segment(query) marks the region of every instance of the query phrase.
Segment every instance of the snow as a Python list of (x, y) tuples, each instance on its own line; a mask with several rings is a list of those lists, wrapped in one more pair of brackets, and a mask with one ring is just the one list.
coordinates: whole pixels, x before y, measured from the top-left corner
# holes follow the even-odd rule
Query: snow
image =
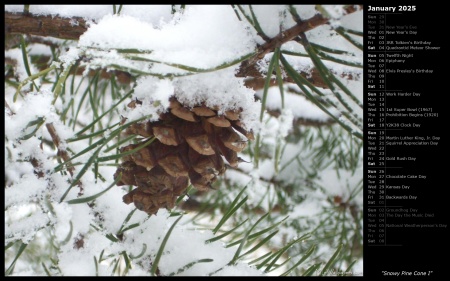
[(5, 189), (5, 208), (15, 205), (20, 205), (24, 203), (29, 201), (30, 199), (39, 198), (42, 200), (42, 194), (45, 189), (47, 185), (46, 181), (43, 179), (36, 180), (35, 175), (31, 174), (26, 174), (21, 177), (21, 179), (14, 184), (14, 187), (10, 187)]
[(175, 95), (179, 101), (187, 106), (193, 106), (204, 102), (206, 106), (212, 107), (217, 106), (221, 107), (218, 114), (222, 114), (228, 110), (243, 110), (240, 114), (240, 118), (247, 128), (251, 129), (257, 126), (258, 118), (258, 114), (260, 110), (260, 103), (254, 101), (254, 92), (244, 86), (243, 79), (235, 79), (233, 70), (227, 69), (210, 73), (200, 74), (190, 78), (185, 77), (175, 80), (176, 90)]
[[(292, 115), (298, 118), (303, 118), (311, 120), (326, 121), (329, 119), (329, 116), (321, 110), (315, 105), (304, 97), (293, 93), (287, 92), (288, 89), (285, 86), (284, 97), (285, 102), (284, 109), (291, 111)], [(267, 95), (266, 108), (270, 110), (282, 110), (281, 99), (281, 95), (278, 86), (274, 86), (269, 88)], [(262, 96), (262, 89), (255, 94), (261, 98)], [(299, 90), (298, 86), (288, 86)]]
[[(260, 103), (254, 100), (253, 92), (244, 86), (243, 79), (235, 79), (233, 71), (229, 69), (208, 73), (204, 73), (193, 76), (176, 78), (171, 82), (167, 80), (160, 80), (153, 77), (147, 77), (137, 80), (134, 97), (144, 103), (133, 109), (127, 109), (123, 114), (132, 120), (151, 114), (152, 118), (157, 119), (159, 113), (166, 111), (169, 105), (169, 97), (174, 96), (186, 107), (192, 107), (197, 106), (203, 103), (207, 106), (212, 107), (218, 106), (220, 109), (218, 114), (222, 114), (228, 110), (236, 110), (243, 109), (239, 116), (247, 129), (257, 128), (258, 124), (258, 113), (260, 110)], [(148, 89), (152, 89), (151, 93)]]
[[(27, 78), (28, 76), (27, 72), (26, 71), (25, 65), (23, 62), (22, 56), (22, 52), (21, 50), (16, 48), (17, 49), (12, 49), (5, 51), (5, 57), (8, 57), (16, 61), (17, 63), (14, 68), (15, 69), (15, 73), (18, 79), (21, 81)], [(33, 65), (31, 65), (31, 70), (30, 68), (31, 73), (35, 73), (37, 72)]]
[[(64, 252), (64, 250), (58, 255), (59, 261), (59, 267), (63, 269), (64, 276), (94, 276), (96, 275), (94, 259), (90, 254), (92, 254), (88, 250), (84, 249), (74, 251), (71, 244), (69, 249), (68, 247)], [(86, 257), (91, 256), (89, 259)], [(84, 270), (80, 270), (81, 267)], [(91, 245), (86, 245), (87, 247)]]
[(345, 15), (345, 13), (339, 6), (333, 5), (320, 5), (332, 20), (337, 20), (341, 18), (341, 17)]
[(235, 265), (227, 266), (222, 270), (212, 275), (213, 276), (264, 276), (261, 271), (257, 270), (256, 269), (244, 264), (237, 264), (239, 265)]
[[(309, 146), (299, 143), (286, 143), (285, 138), (291, 135), (293, 120), (301, 118), (323, 122), (331, 118), (298, 92), (302, 90), (296, 85), (285, 85), (283, 107), (279, 87), (270, 87), (267, 94), (266, 109), (280, 111), (282, 115), (275, 117), (265, 114), (260, 122), (261, 102), (253, 97), (262, 98), (262, 90), (255, 91), (244, 86), (244, 78), (234, 77), (241, 63), (232, 61), (258, 51), (256, 47), (264, 42), (245, 19), (239, 21), (231, 5), (189, 5), (171, 15), (172, 5), (124, 5), (119, 15), (113, 15), (113, 5), (30, 5), (30, 12), (34, 14), (67, 17), (77, 16), (86, 19), (89, 28), (77, 42), (67, 42), (58, 62), (54, 62), (60, 72), (82, 57), (81, 64), (87, 70), (102, 67), (112, 70), (118, 65), (124, 70), (138, 70), (152, 75), (137, 75), (132, 98), (143, 102), (134, 109), (121, 105), (111, 118), (117, 122), (121, 114), (130, 121), (150, 115), (149, 120), (156, 120), (158, 114), (168, 109), (170, 96), (174, 96), (188, 108), (202, 103), (220, 108), (219, 114), (229, 110), (242, 110), (240, 117), (245, 127), (261, 137), (261, 144), (270, 155), (261, 158), (257, 167), (252, 163), (241, 163), (238, 171), (229, 168), (224, 177), (239, 187), (247, 186), (248, 204), (268, 209), (271, 205), (268, 199), (286, 195), (271, 184), (272, 180), (284, 181), (300, 188), (299, 194), (305, 197), (301, 204), (286, 196), (291, 221), (306, 219), (302, 225), (316, 226), (323, 208), (329, 208), (325, 199), (340, 195), (346, 200), (352, 193), (352, 189), (362, 179), (362, 169), (351, 171), (336, 167), (315, 167), (315, 154), (320, 144)], [(122, 275), (139, 276), (148, 275), (157, 252), (166, 233), (178, 217), (165, 210), (160, 210), (155, 217), (136, 210), (124, 226), (127, 215), (134, 211), (134, 206), (122, 203), (122, 196), (128, 192), (125, 187), (114, 187), (90, 204), (70, 204), (66, 201), (78, 198), (79, 187), (74, 185), (64, 200), (59, 202), (69, 186), (70, 174), (54, 171), (56, 151), (40, 148), (42, 142), (52, 142), (45, 124), (52, 123), (61, 140), (60, 149), (78, 153), (93, 143), (86, 140), (67, 142), (82, 126), (90, 123), (96, 118), (87, 102), (75, 120), (75, 109), (68, 110), (68, 120), (60, 120), (61, 111), (67, 108), (70, 101), (81, 103), (82, 93), (71, 94), (68, 78), (63, 92), (53, 105), (52, 85), (40, 79), (33, 80), (40, 88), (27, 93), (31, 83), (24, 85), (17, 102), (13, 102), (14, 90), (5, 85), (5, 99), (15, 114), (9, 115), (5, 109), (5, 173), (7, 180), (5, 191), (5, 244), (15, 240), (40, 245), (44, 231), (54, 238), (58, 268), (51, 272), (66, 276)], [(197, 229), (187, 213), (172, 231), (158, 267), (162, 275), (174, 274), (193, 261), (209, 258), (211, 262), (198, 263), (176, 275), (189, 276), (261, 276), (267, 274), (241, 261), (234, 265), (229, 265), (238, 247), (226, 248), (221, 240), (206, 245), (205, 240), (215, 237), (210, 229), (215, 225), (211, 222), (207, 229)], [(272, 37), (296, 24), (284, 5), (257, 5), (252, 7), (265, 35)], [(306, 32), (310, 42), (347, 51), (343, 58), (360, 62), (363, 52), (324, 25)], [(99, 173), (106, 181), (96, 178), (90, 168), (82, 178), (83, 198), (102, 192), (111, 184), (115, 167), (99, 165)], [(354, 80), (339, 78), (362, 101), (362, 69), (342, 65), (324, 60), (325, 65), (336, 73), (352, 74)], [(322, 5), (333, 18), (333, 23), (357, 30), (362, 30), (362, 11), (343, 17), (341, 6)], [(21, 49), (5, 50), (5, 57), (17, 60), (14, 72), (19, 82), (27, 78)], [(295, 70), (310, 73), (314, 66), (309, 58), (284, 55)], [(42, 268), (31, 268), (26, 261), (16, 263), (14, 275), (46, 275)], [(294, 5), (302, 21), (318, 13), (313, 5)], [(29, 55), (51, 55), (50, 48), (42, 44), (31, 44), (26, 47)], [(29, 161), (31, 157), (38, 160), (46, 176), (38, 180)], [(29, 140), (17, 140), (33, 131), (35, 127), (26, 125), (42, 117), (44, 123)], [(283, 44), (282, 50), (305, 53), (304, 48), (296, 43)], [(126, 231), (117, 243), (107, 237), (132, 224), (136, 226)], [(132, 268), (124, 272), (124, 254), (135, 257), (144, 250), (143, 255), (131, 260)], [(295, 230), (283, 226), (279, 234), (283, 233), (288, 240), (298, 236)], [(24, 5), (5, 5), (5, 12), (22, 12)], [(271, 57), (270, 53), (258, 63), (262, 72), (266, 71)], [(90, 82), (77, 77), (73, 80), (75, 87), (86, 88)], [(83, 164), (93, 155), (91, 151), (73, 160)], [(281, 161), (276, 165), (273, 159), (277, 148), (282, 148)], [(349, 101), (356, 116), (362, 117), (362, 108)], [(312, 171), (317, 173), (312, 192), (308, 183)], [(362, 191), (351, 201), (362, 207)], [(331, 100), (336, 101), (331, 90), (319, 89)], [(74, 248), (75, 238), (83, 240), (83, 248)], [(287, 165), (295, 155), (302, 165)], [(140, 53), (123, 53), (118, 49), (137, 49)], [(240, 189), (228, 191), (229, 200), (234, 198)], [(330, 108), (331, 113), (337, 116), (344, 108)], [(337, 146), (332, 152), (347, 151), (347, 147)], [(14, 257), (9, 252), (5, 263), (7, 267)], [(302, 134), (317, 138), (317, 134), (305, 130)], [(362, 271), (362, 261), (359, 261), (353, 270)], [(117, 102), (108, 96), (106, 107)], [(323, 248), (324, 254), (331, 255), (333, 248)], [(242, 6), (247, 15), (251, 15), (249, 6)], [(32, 75), (39, 71), (30, 63)], [(62, 42), (55, 38), (43, 38), (56, 43)], [(77, 165), (75, 175), (82, 169), (83, 165)], [(242, 159), (249, 159), (249, 155), (241, 153)], [(119, 268), (113, 272), (116, 262)], [(94, 258), (99, 262), (96, 269)]]
[[(216, 6), (198, 5), (186, 10), (180, 19), (176, 18), (158, 28), (149, 23), (127, 15), (107, 15), (90, 27), (88, 31), (81, 36), (79, 42), (79, 48), (95, 47), (101, 49), (117, 48), (121, 49), (136, 49), (144, 51), (151, 51), (151, 58), (162, 62), (179, 63), (199, 68), (211, 68), (254, 51), (255, 46), (245, 30), (239, 23), (230, 6)], [(222, 29), (222, 25), (228, 28)]]
[[(322, 172), (322, 178), (317, 182), (325, 189), (326, 193), (332, 196), (342, 196), (344, 201), (350, 198), (351, 194), (353, 190), (348, 188), (362, 184), (360, 174), (360, 172), (353, 174), (349, 171), (342, 169), (335, 171), (329, 170)], [(357, 202), (361, 207), (363, 203), (362, 191), (360, 192), (357, 197), (353, 201)], [(334, 184), (328, 184), (330, 183), (336, 183)]]
[(39, 212), (35, 212), (19, 219), (18, 219), (5, 223), (5, 242), (6, 244), (13, 241), (20, 240), (26, 244), (30, 243), (33, 239), (37, 232), (46, 227), (49, 222), (49, 219), (45, 213)]

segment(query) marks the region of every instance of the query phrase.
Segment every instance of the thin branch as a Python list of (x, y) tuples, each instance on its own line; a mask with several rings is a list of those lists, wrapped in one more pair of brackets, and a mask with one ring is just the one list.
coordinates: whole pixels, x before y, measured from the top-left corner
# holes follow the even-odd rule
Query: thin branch
[(45, 176), (42, 166), (42, 165), (36, 158), (32, 158), (30, 162), (34, 168), (34, 175), (35, 173), (38, 178), (41, 178)]
[(5, 101), (5, 107), (7, 110), (8, 112), (6, 113), (10, 116), (15, 114), (10, 107), (6, 100)]
[(56, 42), (43, 37), (30, 35), (28, 36), (26, 36), (25, 41), (29, 44), (33, 43), (36, 44), (40, 44), (45, 45), (50, 47), (54, 47), (56, 48), (60, 46), (60, 44), (56, 43)]
[(68, 163), (67, 165), (67, 169), (71, 175), (72, 177), (73, 175), (74, 169), (73, 165), (69, 162), (70, 158), (70, 157), (65, 149), (60, 148), (61, 141), (52, 123), (47, 123), (46, 126), (48, 131), (52, 138), (53, 142), (58, 150), (58, 151), (57, 155), (63, 159), (64, 161)]
[(20, 43), (21, 39), (21, 35), (19, 34), (5, 34), (5, 50), (8, 50), (14, 47), (17, 47)]
[(66, 18), (57, 16), (55, 17), (51, 16), (26, 14), (22, 13), (17, 13), (5, 12), (5, 34), (16, 34), (14, 33), (29, 34), (43, 36), (47, 36), (64, 39), (78, 40), (81, 35), (87, 30), (86, 20), (80, 17), (76, 17)]
[[(257, 69), (256, 65), (252, 65), (248, 70), (250, 71), (248, 76), (244, 82), (245, 86), (254, 89), (255, 91), (263, 88), (266, 79)], [(324, 81), (316, 67), (311, 69), (311, 70), (307, 72), (303, 71), (298, 72), (298, 74), (304, 77), (309, 82), (313, 85), (320, 88), (329, 89), (328, 85)], [(358, 73), (353, 74), (349, 73), (342, 73), (340, 74), (330, 69), (330, 72), (343, 78), (349, 80), (357, 80), (361, 78)], [(295, 81), (289, 76), (283, 77), (283, 81), (289, 83), (295, 83)], [(270, 86), (276, 86), (277, 84), (276, 79), (271, 79)], [(281, 65), (281, 67), (284, 72), (284, 69)]]
[[(114, 70), (103, 68), (100, 73), (100, 78), (109, 80), (114, 75), (117, 81), (123, 84), (129, 84), (134, 82), (134, 78), (129, 72), (125, 72), (120, 70)], [(39, 57), (39, 61), (36, 62), (35, 65), (39, 71), (43, 71), (49, 67), (51, 62), (51, 57), (43, 55)], [(84, 66), (81, 66), (76, 68), (72, 68), (70, 72), (71, 75), (85, 75), (86, 69)], [(17, 62), (16, 60), (5, 56), (5, 65), (17, 66)], [(97, 70), (89, 69), (86, 75), (90, 77), (94, 77), (97, 73)], [(14, 73), (12, 71), (6, 75), (5, 78), (13, 78)]]
[[(66, 150), (61, 147), (61, 142), (60, 138), (55, 129), (52, 123), (47, 123), (46, 126), (48, 131), (52, 138), (53, 142), (58, 150), (57, 155), (63, 159), (67, 164), (67, 169), (72, 177), (73, 177), (74, 171), (74, 167), (70, 161), (70, 157), (67, 152)], [(78, 194), (79, 196), (83, 195), (83, 187), (80, 181), (76, 184), (79, 186), (80, 190)]]
[[(328, 23), (329, 19), (324, 17), (320, 14), (316, 14), (316, 15), (306, 20), (301, 22), (297, 22), (297, 24), (290, 28), (286, 30), (281, 32), (276, 36), (266, 43), (260, 46), (258, 53), (253, 57), (248, 60), (243, 62), (240, 67), (239, 72), (235, 75), (238, 77), (244, 77), (251, 76), (249, 74), (259, 60), (263, 59), (265, 55), (275, 50), (275, 48), (280, 46), (292, 40), (302, 33), (306, 32), (324, 24)], [(353, 6), (349, 6), (345, 9), (348, 14), (352, 13), (358, 10)], [(362, 5), (359, 5), (360, 9), (362, 9)]]

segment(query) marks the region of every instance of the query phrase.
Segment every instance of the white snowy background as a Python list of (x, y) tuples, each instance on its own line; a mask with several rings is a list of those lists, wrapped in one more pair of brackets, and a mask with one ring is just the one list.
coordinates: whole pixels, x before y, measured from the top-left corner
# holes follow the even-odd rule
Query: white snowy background
[[(35, 132), (36, 136), (22, 141), (16, 141), (31, 132), (33, 127), (24, 130), (28, 123), (39, 118), (53, 124), (62, 141), (61, 148), (67, 148), (76, 153), (90, 145), (89, 141), (66, 142), (79, 131), (61, 120), (59, 113), (64, 110), (71, 99), (78, 103), (82, 95), (72, 96), (66, 86), (66, 100), (58, 99), (53, 103), (52, 85), (36, 79), (40, 90), (20, 97), (14, 102), (15, 88), (5, 85), (5, 99), (14, 114), (5, 109), (5, 173), (7, 180), (5, 191), (5, 245), (17, 241), (32, 245), (45, 256), (57, 256), (57, 269), (49, 269), (54, 275), (111, 275), (115, 264), (123, 267), (125, 253), (131, 257), (132, 267), (124, 273), (131, 276), (150, 275), (150, 260), (154, 258), (167, 232), (178, 217), (163, 209), (150, 218), (143, 212), (135, 211), (126, 225), (140, 224), (126, 232), (119, 244), (108, 239), (107, 235), (117, 233), (134, 206), (122, 203), (124, 189), (113, 187), (96, 199), (93, 208), (86, 204), (68, 204), (70, 200), (77, 198), (79, 189), (75, 185), (61, 203), (60, 200), (67, 191), (69, 175), (61, 173), (48, 173), (42, 178), (37, 178), (30, 163), (22, 160), (34, 158), (43, 164), (43, 171), (53, 171), (56, 165), (55, 152), (40, 148), (41, 139), (52, 140), (45, 125)], [(113, 15), (113, 5), (30, 5), (31, 14), (85, 18), (89, 23), (89, 28), (78, 41), (66, 42), (65, 53), (58, 57), (63, 66), (71, 64), (81, 55), (92, 58), (86, 66), (92, 68), (116, 65), (153, 74), (175, 73), (182, 74), (188, 71), (167, 64), (179, 64), (201, 69), (210, 69), (252, 53), (263, 40), (245, 20), (239, 21), (230, 5), (188, 5), (184, 11), (172, 14), (170, 5), (124, 5), (119, 15)], [(275, 117), (265, 114), (261, 123), (260, 117), (261, 103), (253, 97), (262, 97), (263, 90), (255, 91), (246, 87), (243, 79), (234, 77), (239, 63), (221, 70), (175, 78), (171, 80), (142, 75), (137, 81), (133, 97), (144, 101), (135, 111), (121, 106), (121, 115), (132, 120), (165, 110), (175, 89), (185, 89), (175, 93), (178, 99), (188, 106), (202, 101), (211, 106), (219, 105), (222, 110), (244, 108), (241, 117), (246, 127), (260, 134), (264, 147), (274, 148), (292, 132), (292, 120), (302, 118), (325, 123), (330, 117), (302, 96), (293, 93), (301, 90), (298, 86), (285, 84), (284, 108), (278, 86), (269, 88), (266, 105), (268, 110), (281, 110), (281, 116)], [(231, 201), (245, 185), (248, 205), (255, 204), (268, 196), (276, 196), (274, 189), (267, 182), (275, 178), (300, 186), (306, 181), (299, 171), (299, 160), (308, 174), (314, 174), (314, 188), (297, 193), (305, 198), (299, 204), (294, 200), (284, 202), (289, 206), (288, 222), (301, 224), (306, 232), (299, 233), (288, 225), (280, 225), (280, 231), (273, 239), (282, 246), (282, 236), (290, 241), (314, 229), (323, 218), (323, 210), (331, 206), (327, 199), (338, 197), (345, 199), (351, 198), (351, 203), (362, 209), (362, 152), (354, 154), (357, 168), (346, 169), (328, 165), (316, 165), (311, 155), (314, 147), (285, 141), (283, 153), (278, 165), (272, 158), (260, 159), (257, 167), (252, 163), (241, 163), (238, 171), (229, 169), (224, 177), (241, 188), (228, 194)], [(263, 271), (242, 261), (227, 266), (236, 251), (236, 247), (225, 247), (226, 241), (204, 242), (216, 236), (211, 231), (218, 221), (201, 221), (201, 227), (191, 219), (193, 215), (188, 212), (177, 224), (170, 236), (158, 267), (163, 275), (174, 273), (191, 262), (210, 258), (211, 262), (197, 263), (179, 275), (242, 275), (252, 276), (267, 275)], [(286, 7), (282, 5), (256, 5), (254, 10), (266, 35), (272, 38), (279, 33), (280, 27), (288, 28), (296, 24), (290, 16), (279, 16)], [(307, 32), (309, 41), (326, 46), (347, 51), (346, 59), (362, 63), (362, 52), (344, 39), (332, 33), (329, 25), (324, 25)], [(99, 166), (99, 172), (107, 181), (101, 181), (90, 171), (83, 175), (84, 197), (92, 196), (106, 189), (112, 184), (115, 167)], [(351, 74), (359, 79), (340, 79), (362, 103), (362, 69), (326, 61), (326, 65), (335, 73)], [(325, 6), (332, 19), (331, 24), (362, 31), (362, 11), (343, 16), (341, 6)], [(19, 258), (16, 262), (13, 275), (47, 275), (40, 263), (32, 264), (26, 259)], [(5, 50), (5, 57), (17, 60), (15, 71), (19, 82), (28, 77), (23, 62), (21, 49)], [(344, 131), (344, 142), (335, 145), (334, 151), (348, 153), (342, 157), (352, 157), (358, 141)], [(145, 53), (141, 57), (162, 63), (152, 63), (128, 59), (116, 49), (137, 49)], [(299, 71), (310, 71), (313, 65), (309, 57), (292, 57), (288, 61)], [(297, 11), (302, 19), (308, 19), (318, 12), (313, 5), (297, 5)], [(338, 245), (319, 244), (315, 256), (331, 257)], [(30, 55), (38, 54), (51, 55), (50, 47), (40, 44), (28, 45)], [(93, 119), (89, 108), (83, 108), (78, 115), (80, 123), (89, 124)], [(286, 43), (282, 48), (287, 51), (304, 52), (300, 44)], [(17, 252), (6, 250), (5, 255), (5, 269), (11, 265)], [(23, 12), (23, 5), (5, 5), (6, 12)], [(332, 132), (307, 129), (304, 133), (314, 137)], [(74, 76), (74, 84), (85, 88), (89, 80)], [(267, 68), (271, 57), (269, 53), (259, 64), (263, 72)], [(351, 271), (361, 274), (363, 261), (359, 258)], [(75, 159), (84, 164), (93, 155), (91, 151)], [(77, 236), (85, 242), (82, 248), (74, 249), (74, 241)], [(362, 116), (362, 108), (351, 104), (356, 115)], [(102, 100), (106, 105), (116, 103), (118, 99)], [(288, 268), (284, 267), (268, 275), (278, 275)], [(62, 43), (62, 39), (46, 38), (51, 41)], [(327, 95), (333, 96), (330, 90), (322, 90)], [(336, 123), (333, 128), (337, 131), (342, 129)], [(38, 73), (31, 63), (31, 73)], [(277, 171), (274, 164), (284, 168)], [(102, 152), (98, 157), (108, 156)], [(75, 173), (83, 167), (77, 166)], [(333, 154), (327, 156), (333, 161)], [(291, 161), (296, 154), (298, 159)]]

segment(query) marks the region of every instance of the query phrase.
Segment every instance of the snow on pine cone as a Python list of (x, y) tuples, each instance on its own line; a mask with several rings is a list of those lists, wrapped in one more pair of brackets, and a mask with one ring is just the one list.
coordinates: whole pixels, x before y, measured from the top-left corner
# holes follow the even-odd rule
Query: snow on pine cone
[[(115, 180), (121, 172), (123, 174), (117, 186), (128, 185), (138, 186), (122, 198), (126, 204), (134, 203), (137, 208), (150, 214), (156, 214), (160, 208), (174, 208), (176, 198), (184, 193), (190, 183), (197, 189), (201, 191), (209, 190), (218, 177), (224, 173), (226, 168), (223, 158), (227, 161), (230, 166), (235, 167), (243, 160), (236, 155), (246, 147), (246, 140), (242, 139), (237, 132), (241, 133), (249, 139), (253, 139), (253, 134), (243, 128), (239, 118), (240, 111), (227, 111), (222, 115), (218, 115), (219, 108), (215, 107), (211, 108), (201, 104), (192, 108), (184, 107), (177, 99), (172, 97), (170, 101), (169, 111), (160, 115), (158, 121), (152, 122), (136, 123), (127, 128), (125, 133), (129, 135), (135, 134), (147, 138), (156, 137), (152, 143), (133, 153), (123, 157), (122, 162), (114, 175)], [(144, 144), (145, 140), (139, 143), (131, 144), (121, 148), (121, 153), (135, 149)], [(141, 101), (136, 100), (128, 104), (129, 108), (134, 108)]]

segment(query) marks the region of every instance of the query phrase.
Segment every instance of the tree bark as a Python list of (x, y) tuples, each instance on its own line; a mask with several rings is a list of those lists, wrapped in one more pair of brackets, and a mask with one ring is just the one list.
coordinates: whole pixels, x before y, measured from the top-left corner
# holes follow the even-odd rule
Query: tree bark
[(64, 18), (58, 16), (54, 17), (50, 16), (5, 12), (5, 34), (26, 34), (43, 36), (47, 36), (64, 39), (78, 40), (81, 35), (87, 30), (87, 26), (86, 22), (83, 18), (79, 17)]

